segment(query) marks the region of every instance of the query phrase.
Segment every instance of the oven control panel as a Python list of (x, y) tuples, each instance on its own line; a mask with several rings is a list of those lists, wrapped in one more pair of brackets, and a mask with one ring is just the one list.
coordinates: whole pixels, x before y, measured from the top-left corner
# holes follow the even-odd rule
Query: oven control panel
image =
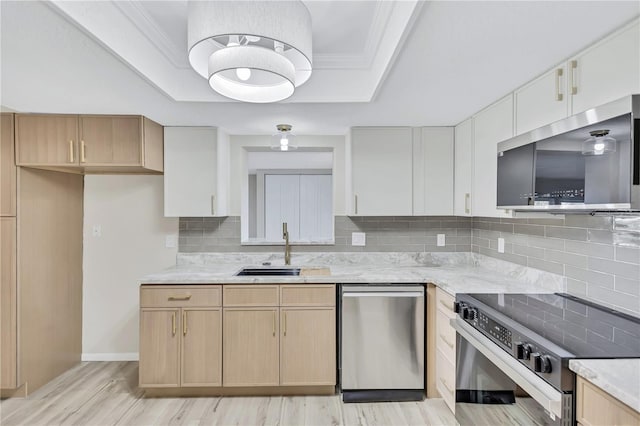
[(508, 329), (487, 316), (483, 313), (481, 311), (478, 317), (477, 327), (479, 328), (504, 345), (510, 349), (512, 348), (512, 332)]

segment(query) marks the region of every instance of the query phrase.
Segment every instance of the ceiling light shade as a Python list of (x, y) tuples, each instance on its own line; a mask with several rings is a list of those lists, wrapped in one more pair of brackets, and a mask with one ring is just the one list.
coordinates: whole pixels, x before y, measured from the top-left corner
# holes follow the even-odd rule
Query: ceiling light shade
[(280, 124), (276, 126), (278, 132), (272, 136), (272, 142), (270, 147), (272, 150), (285, 152), (290, 151), (296, 150), (298, 148), (294, 143), (295, 135), (291, 133), (292, 126), (287, 124)]
[(209, 84), (215, 90), (224, 96), (245, 102), (264, 103), (279, 101), (290, 97), (294, 92), (295, 70), (291, 62), (281, 55), (273, 51), (259, 47), (249, 46), (235, 46), (219, 50), (211, 54), (208, 63)]
[(607, 153), (616, 151), (616, 140), (610, 136), (608, 136), (609, 130), (605, 129), (603, 130), (596, 130), (590, 132), (591, 137), (585, 140), (582, 145), (582, 155), (603, 155)]
[[(292, 84), (294, 89), (307, 81), (312, 73), (312, 30), (310, 13), (302, 1), (199, 1), (189, 0), (188, 5), (188, 36), (189, 62), (196, 72), (210, 81), (210, 85), (217, 91), (220, 86), (226, 89), (224, 96), (249, 102), (273, 102), (284, 99), (282, 85)], [(211, 85), (211, 76), (223, 72), (222, 83), (216, 78)], [(246, 96), (253, 89), (261, 94)], [(260, 49), (264, 51), (261, 55), (254, 49)], [(252, 48), (255, 50), (243, 50), (237, 48)], [(257, 57), (251, 62), (252, 55)], [(273, 96), (267, 96), (272, 90)]]

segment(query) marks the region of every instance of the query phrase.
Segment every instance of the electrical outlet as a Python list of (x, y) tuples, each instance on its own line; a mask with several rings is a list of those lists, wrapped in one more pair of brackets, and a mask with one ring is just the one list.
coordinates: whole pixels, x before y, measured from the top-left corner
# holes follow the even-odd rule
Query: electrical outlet
[(360, 232), (352, 232), (352, 246), (365, 246), (366, 244), (366, 233)]
[(441, 247), (446, 245), (446, 243), (445, 234), (437, 234), (437, 246)]
[(505, 251), (505, 242), (504, 238), (498, 238), (498, 252), (500, 253), (504, 253)]
[(100, 237), (102, 236), (101, 225), (93, 225), (92, 230), (92, 236), (95, 237)]
[(173, 248), (177, 247), (178, 241), (178, 236), (175, 234), (165, 235), (165, 247), (168, 248)]

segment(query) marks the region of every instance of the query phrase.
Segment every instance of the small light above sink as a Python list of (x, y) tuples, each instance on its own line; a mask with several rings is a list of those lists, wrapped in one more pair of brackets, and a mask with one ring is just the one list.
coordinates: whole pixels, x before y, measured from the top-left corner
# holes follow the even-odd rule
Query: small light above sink
[(242, 268), (235, 276), (300, 276), (300, 268)]

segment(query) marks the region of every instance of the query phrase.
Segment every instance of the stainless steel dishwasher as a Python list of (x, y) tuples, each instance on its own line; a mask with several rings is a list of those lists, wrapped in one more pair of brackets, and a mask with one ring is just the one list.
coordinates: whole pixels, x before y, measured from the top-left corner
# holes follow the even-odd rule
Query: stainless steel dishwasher
[(342, 284), (341, 288), (340, 329), (340, 375), (344, 402), (423, 400), (424, 396), (424, 380), (425, 291), (424, 286), (420, 284), (387, 285), (361, 284)]

